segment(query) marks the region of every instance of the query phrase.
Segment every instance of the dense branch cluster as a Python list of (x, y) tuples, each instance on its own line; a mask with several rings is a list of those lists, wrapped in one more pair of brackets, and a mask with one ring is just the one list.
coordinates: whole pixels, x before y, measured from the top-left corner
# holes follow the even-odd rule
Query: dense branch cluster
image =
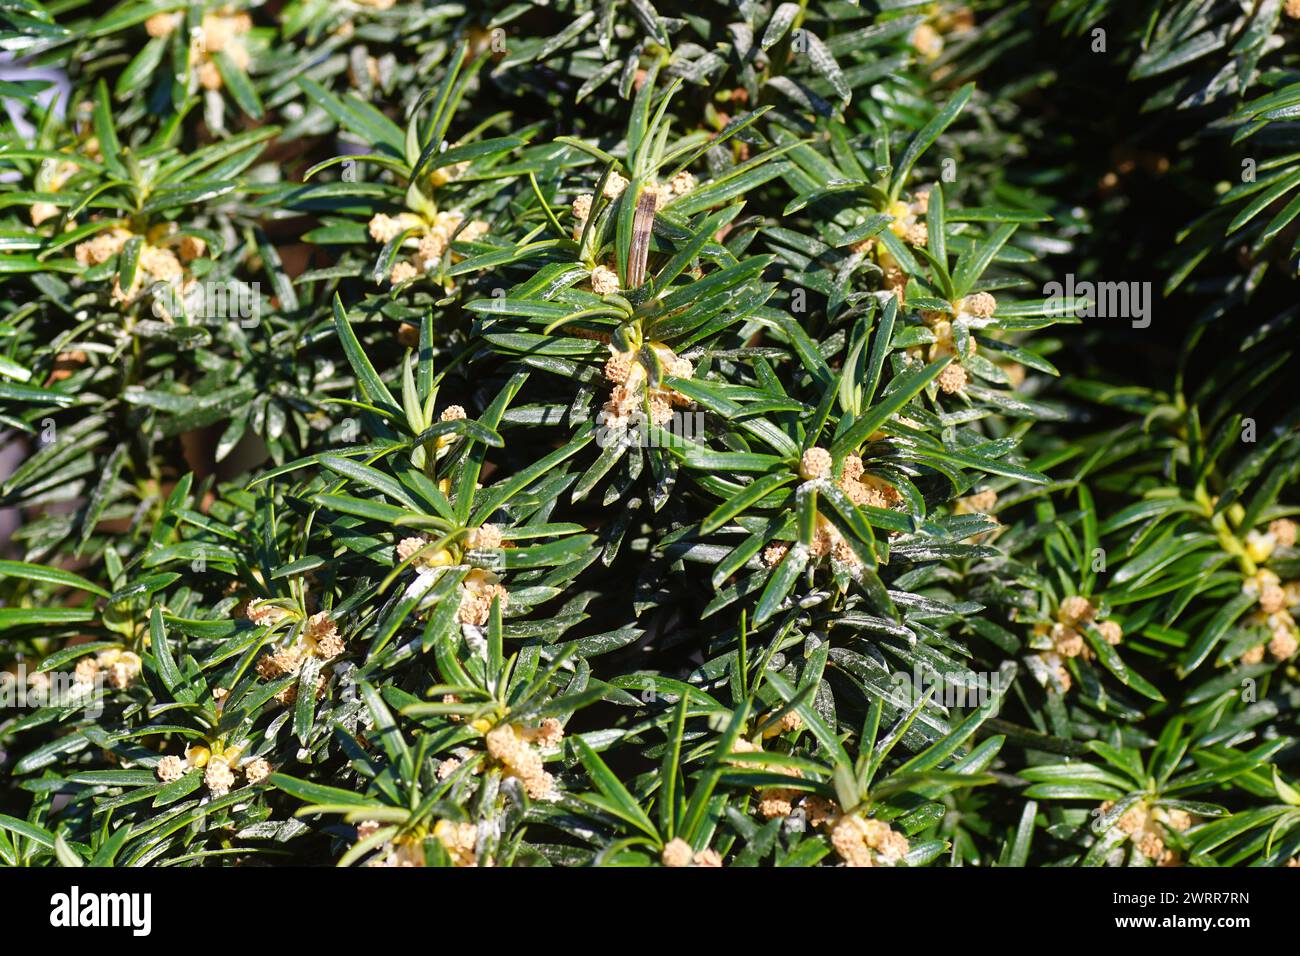
[(1300, 9), (1292, 2), (1081, 0), (843, 0), (259, 3), (122, 0), (110, 10), (18, 0), (0, 13), (0, 34), (33, 75), (3, 85), (0, 236), (0, 505), (12, 519), (0, 575), (0, 859), (4, 864), (496, 866), (1288, 865), (1300, 858), (1295, 722), (1300, 601), (1300, 409), (1293, 392), (1300, 173), (1290, 121), (1300, 100)]

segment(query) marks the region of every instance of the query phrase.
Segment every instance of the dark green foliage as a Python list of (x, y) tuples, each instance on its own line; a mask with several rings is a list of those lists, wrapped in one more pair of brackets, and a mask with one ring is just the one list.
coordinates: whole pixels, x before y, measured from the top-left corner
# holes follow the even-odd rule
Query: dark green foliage
[[(0, 156), (0, 424), (17, 463), (0, 481), (0, 503), (21, 518), (0, 568), (0, 658), (29, 697), (49, 682), (81, 693), (0, 713), (0, 859), (6, 864), (418, 863), (432, 865), (837, 865), (1283, 865), (1300, 854), (1294, 727), (1300, 407), (1291, 396), (1300, 197), (1294, 4), (1230, 2), (676, 2), (176, 4), (127, 0), (113, 8), (20, 0), (0, 11), (4, 44), (34, 66), (66, 70), (68, 93), (52, 102), (43, 80), (8, 81)], [(1106, 288), (1053, 295), (1068, 275), (1089, 283), (1152, 283), (1155, 297), (1106, 317)]]

